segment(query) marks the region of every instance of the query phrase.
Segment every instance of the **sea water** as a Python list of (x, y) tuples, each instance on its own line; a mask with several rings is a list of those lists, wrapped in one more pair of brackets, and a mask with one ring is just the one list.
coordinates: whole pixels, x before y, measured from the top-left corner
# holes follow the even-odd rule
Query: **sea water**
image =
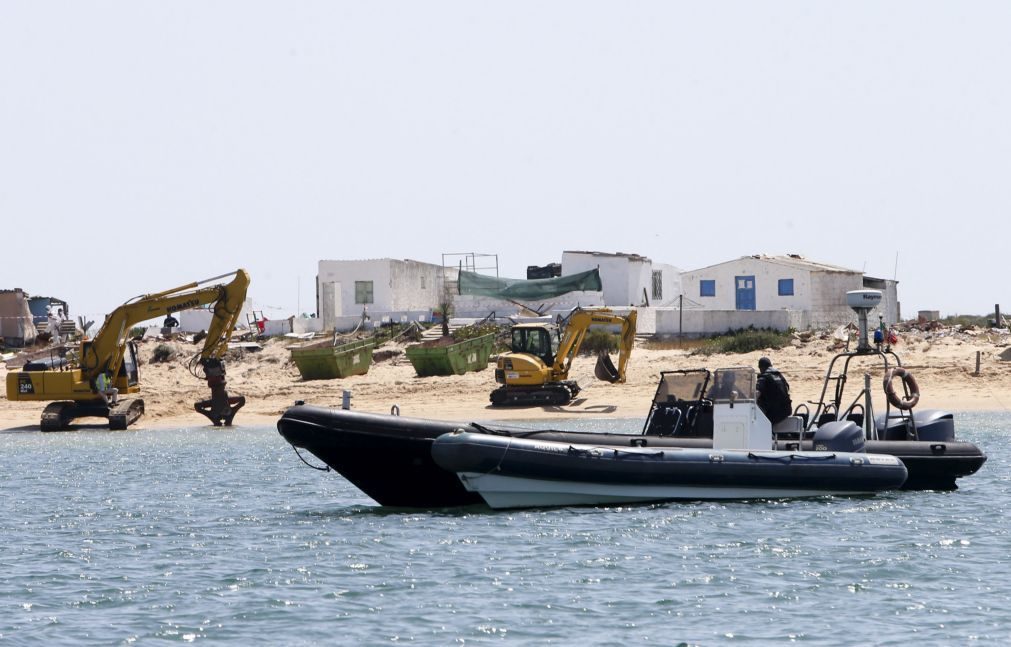
[[(893, 492), (871, 497), (829, 497), (797, 501), (699, 502), (494, 512), (482, 506), (426, 511), (381, 508), (337, 474), (309, 470), (273, 427), (167, 429), (115, 432), (95, 428), (63, 433), (14, 430), (0, 434), (0, 641), (15, 644), (149, 644), (187, 642), (223, 644), (537, 644), (582, 645), (763, 644), (792, 641), (810, 645), (1003, 644), (1011, 641), (1011, 494), (1008, 465), (1011, 455), (1011, 414), (958, 415), (958, 436), (982, 446), (990, 460), (954, 492)], [(640, 422), (597, 420), (558, 426), (597, 430), (619, 426), (634, 432)]]

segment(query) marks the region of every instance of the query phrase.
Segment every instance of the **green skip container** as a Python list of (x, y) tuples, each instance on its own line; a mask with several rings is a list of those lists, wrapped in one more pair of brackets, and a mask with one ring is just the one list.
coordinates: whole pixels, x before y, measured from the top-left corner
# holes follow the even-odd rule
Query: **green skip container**
[(336, 346), (313, 346), (291, 349), (291, 356), (304, 380), (331, 379), (340, 378), (367, 373), (372, 362), (372, 352), (375, 346), (375, 340), (367, 339)]
[(472, 371), (481, 370), (487, 367), (494, 344), (495, 334), (490, 334), (445, 346), (427, 346), (419, 345), (408, 347), (405, 352), (416, 372), (421, 377), (443, 375), (459, 375)]

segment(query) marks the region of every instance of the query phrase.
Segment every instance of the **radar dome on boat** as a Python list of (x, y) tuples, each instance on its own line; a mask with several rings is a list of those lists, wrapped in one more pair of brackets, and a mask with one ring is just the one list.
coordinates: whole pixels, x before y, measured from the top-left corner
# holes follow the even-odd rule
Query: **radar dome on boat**
[(869, 310), (878, 306), (882, 299), (882, 294), (880, 290), (859, 290), (847, 291), (847, 305), (854, 309), (865, 309)]

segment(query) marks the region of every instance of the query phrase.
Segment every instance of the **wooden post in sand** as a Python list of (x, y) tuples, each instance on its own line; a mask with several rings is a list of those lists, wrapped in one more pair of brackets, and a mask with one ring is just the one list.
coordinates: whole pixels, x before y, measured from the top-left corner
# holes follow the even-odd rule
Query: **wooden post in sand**
[(974, 375), (979, 376), (981, 368), (981, 351), (976, 351), (976, 362), (975, 371)]

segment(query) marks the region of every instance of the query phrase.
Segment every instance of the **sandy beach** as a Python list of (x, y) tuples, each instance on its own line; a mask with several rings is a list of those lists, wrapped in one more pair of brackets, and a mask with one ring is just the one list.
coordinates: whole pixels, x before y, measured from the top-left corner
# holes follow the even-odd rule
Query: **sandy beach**
[[(612, 385), (594, 380), (592, 357), (577, 357), (571, 374), (584, 389), (578, 398), (565, 407), (491, 408), (487, 395), (495, 387), (492, 364), (484, 370), (457, 376), (419, 378), (403, 354), (375, 363), (366, 375), (334, 380), (303, 381), (290, 358), (290, 339), (267, 340), (259, 352), (234, 352), (228, 363), (228, 391), (246, 397), (246, 405), (235, 418), (236, 425), (271, 425), (296, 399), (324, 406), (340, 406), (343, 390), (351, 390), (353, 409), (387, 414), (395, 404), (402, 415), (461, 421), (499, 419), (554, 421), (583, 417), (644, 417), (661, 370), (739, 366), (756, 366), (759, 357), (767, 354), (790, 381), (794, 405), (819, 398), (828, 364), (840, 342), (829, 334), (816, 334), (806, 341), (797, 340), (788, 348), (733, 355), (692, 355), (686, 350), (649, 348), (649, 343), (638, 343), (629, 362), (627, 383)], [(906, 331), (894, 349), (915, 376), (922, 392), (919, 408), (941, 408), (956, 411), (981, 410), (1007, 411), (1011, 405), (1011, 362), (1000, 359), (1008, 348), (1009, 336), (987, 331), (960, 331), (948, 329), (934, 332)], [(207, 420), (192, 410), (193, 402), (208, 397), (206, 384), (190, 374), (184, 360), (197, 352), (197, 345), (172, 341), (182, 356), (166, 363), (150, 363), (152, 352), (159, 341), (149, 340), (140, 343), (142, 393), (147, 413), (130, 429), (205, 425)], [(37, 429), (43, 403), (0, 400), (0, 427), (7, 429)], [(875, 406), (884, 406), (880, 370), (872, 372)], [(850, 392), (855, 396), (853, 377), (859, 374), (851, 370)], [(403, 346), (387, 345), (379, 350), (402, 350)], [(976, 376), (977, 351), (980, 355), (980, 373)], [(0, 375), (6, 379), (7, 369), (0, 366)]]

